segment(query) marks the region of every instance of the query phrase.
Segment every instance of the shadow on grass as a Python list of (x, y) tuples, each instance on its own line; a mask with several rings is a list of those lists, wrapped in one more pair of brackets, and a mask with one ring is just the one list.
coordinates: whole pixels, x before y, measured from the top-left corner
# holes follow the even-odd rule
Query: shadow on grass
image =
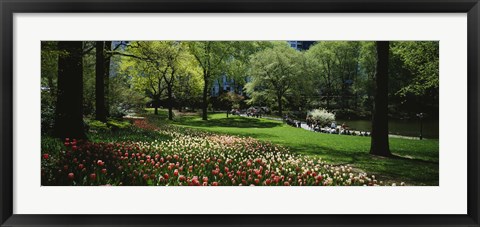
[(249, 132), (229, 132), (227, 131), (219, 132), (216, 130), (210, 130), (207, 128), (200, 126), (195, 126), (180, 124), (177, 123), (179, 122), (174, 122), (173, 125), (180, 127), (188, 128), (193, 129), (200, 131), (213, 133), (225, 135), (233, 135), (241, 137), (249, 137), (257, 139), (260, 138), (266, 138), (271, 139), (278, 138), (278, 136), (272, 135), (267, 133)]
[(283, 125), (281, 122), (264, 121), (260, 119), (254, 118), (238, 117), (234, 117), (215, 119), (210, 119), (207, 121), (199, 120), (194, 117), (182, 117), (174, 122), (181, 125), (186, 125), (196, 127), (224, 127), (247, 128), (271, 128)]
[(425, 160), (416, 158), (408, 157), (401, 156), (396, 154), (392, 154), (392, 156), (388, 158), (395, 159), (406, 161), (409, 161), (422, 163), (437, 164), (438, 164), (438, 161)]
[(89, 132), (88, 135), (89, 139), (94, 142), (117, 142), (134, 141), (138, 141), (151, 142), (156, 140), (159, 141), (165, 141), (173, 139), (171, 136), (163, 134), (158, 132), (146, 130), (138, 129), (131, 127), (126, 129), (120, 129), (115, 131), (105, 130), (94, 132)]
[(369, 154), (368, 151), (360, 150), (355, 152), (318, 145), (305, 145), (300, 148), (290, 146), (287, 144), (281, 144), (291, 148), (291, 150), (296, 152), (314, 157), (319, 157), (328, 163), (336, 165), (343, 165), (350, 164), (362, 171), (364, 171), (370, 175), (377, 175), (379, 180), (386, 182), (394, 182), (398, 184), (403, 181), (408, 185), (422, 185), (435, 186), (439, 185), (439, 166), (438, 162), (412, 158), (407, 158), (394, 155), (391, 157), (382, 157)]

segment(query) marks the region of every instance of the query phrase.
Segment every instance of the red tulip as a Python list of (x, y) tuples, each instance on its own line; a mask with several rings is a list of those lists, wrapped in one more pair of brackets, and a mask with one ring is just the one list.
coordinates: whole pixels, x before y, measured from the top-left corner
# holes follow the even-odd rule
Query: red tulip
[(46, 159), (50, 158), (49, 157), (49, 154), (43, 154), (43, 158)]
[(212, 186), (218, 186), (218, 182), (212, 182)]
[(278, 183), (280, 181), (280, 177), (276, 176), (274, 178), (275, 183)]
[(200, 184), (198, 180), (198, 178), (194, 177), (192, 180), (192, 182), (193, 184), (199, 186), (197, 185), (201, 185)]
[(181, 182), (186, 180), (185, 176), (184, 175), (180, 175), (179, 177), (179, 181), (181, 181)]
[(90, 174), (90, 179), (93, 181), (97, 180), (96, 179), (96, 175), (97, 174), (94, 173)]
[(73, 173), (69, 173), (68, 175), (68, 179), (71, 180), (75, 179), (74, 178), (74, 174)]
[(104, 174), (108, 173), (107, 172), (107, 169), (104, 168), (100, 171)]
[(266, 185), (270, 185), (271, 184), (271, 180), (269, 179), (268, 179), (265, 181)]

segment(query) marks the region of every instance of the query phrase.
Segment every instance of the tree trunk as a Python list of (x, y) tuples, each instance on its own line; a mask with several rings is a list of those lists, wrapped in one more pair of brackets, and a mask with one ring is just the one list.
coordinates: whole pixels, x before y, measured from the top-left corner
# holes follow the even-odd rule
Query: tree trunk
[(154, 114), (157, 115), (158, 115), (158, 106), (155, 100), (154, 106), (155, 104), (154, 109)]
[(173, 120), (173, 100), (172, 85), (168, 85), (167, 91), (168, 93), (168, 118), (169, 120)]
[(96, 95), (95, 99), (96, 101), (95, 106), (96, 120), (103, 121), (101, 122), (106, 122), (106, 118), (105, 95), (105, 86), (104, 82), (105, 76), (105, 62), (104, 45), (104, 41), (96, 41), (96, 64), (95, 68), (96, 76), (95, 93)]
[(58, 46), (59, 50), (68, 54), (59, 55), (58, 64), (58, 80), (57, 101), (55, 119), (54, 133), (56, 137), (63, 139), (67, 138), (86, 139), (83, 118), (83, 61), (82, 56), (83, 46), (81, 41), (59, 41)]
[[(110, 108), (110, 104), (109, 87), (110, 81), (109, 76), (110, 78), (110, 72), (111, 54), (106, 54), (104, 65), (105, 66), (104, 77), (104, 82), (105, 88), (104, 92), (105, 96), (105, 113), (108, 118), (111, 115), (109, 114)], [(112, 45), (112, 41), (105, 41), (105, 49), (106, 51), (110, 51), (112, 50), (111, 45)]]
[(374, 101), (372, 117), (372, 133), (370, 154), (382, 156), (392, 156), (389, 149), (388, 132), (388, 72), (389, 50), (389, 41), (376, 41), (377, 53), (377, 69), (375, 78)]
[(327, 109), (330, 110), (330, 97), (329, 93), (327, 93), (326, 102)]
[(277, 95), (278, 107), (279, 111), (279, 115), (282, 117), (283, 117), (282, 106), (282, 97), (281, 95)]
[(208, 102), (208, 76), (204, 76), (204, 87), (203, 92), (202, 115), (202, 120), (207, 120), (208, 118), (207, 114)]

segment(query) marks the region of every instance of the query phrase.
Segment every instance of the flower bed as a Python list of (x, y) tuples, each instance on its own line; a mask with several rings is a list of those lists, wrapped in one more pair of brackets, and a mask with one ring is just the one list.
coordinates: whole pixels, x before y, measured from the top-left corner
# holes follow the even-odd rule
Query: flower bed
[(249, 138), (214, 134), (174, 127), (164, 127), (158, 130), (159, 134), (174, 139), (159, 141), (154, 140), (149, 142), (135, 141), (113, 142), (100, 142), (78, 141), (74, 139), (66, 139), (62, 144), (43, 149), (42, 160), (42, 185), (148, 185), (171, 186), (312, 186), (351, 185), (378, 185), (383, 183), (377, 181), (374, 176), (368, 176), (364, 173), (355, 173), (350, 166), (333, 166), (316, 159), (292, 153), (287, 148)]

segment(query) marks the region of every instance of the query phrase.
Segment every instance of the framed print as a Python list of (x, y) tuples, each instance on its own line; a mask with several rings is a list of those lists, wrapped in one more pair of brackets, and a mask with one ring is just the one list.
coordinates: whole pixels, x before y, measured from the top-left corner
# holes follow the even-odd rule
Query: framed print
[(425, 225), (478, 226), (478, 32), (479, 1), (349, 1), (332, 2), (317, 0), (304, 2), (282, 1), (99, 1), (2, 1), (1, 122), (1, 226), (96, 225), (220, 226), (313, 225), (340, 226), (369, 225)]

